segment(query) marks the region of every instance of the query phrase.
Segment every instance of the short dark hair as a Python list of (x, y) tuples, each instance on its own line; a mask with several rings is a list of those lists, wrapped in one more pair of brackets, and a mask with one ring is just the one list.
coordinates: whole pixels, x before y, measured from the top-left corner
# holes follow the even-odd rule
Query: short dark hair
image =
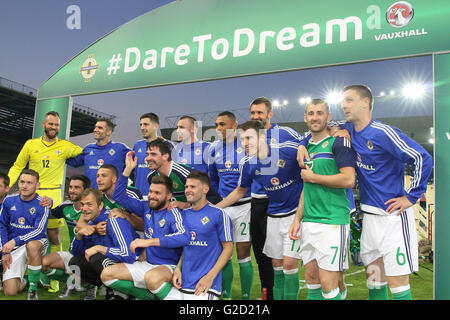
[(9, 186), (10, 182), (10, 178), (9, 177), (6, 173), (0, 172), (0, 180), (3, 180), (3, 183), (5, 187)]
[(189, 179), (194, 179), (198, 180), (204, 184), (208, 185), (208, 187), (210, 187), (211, 181), (207, 173), (201, 171), (195, 170), (191, 172), (190, 172), (188, 176), (187, 175), (186, 180)]
[(240, 129), (241, 129), (244, 131), (251, 129), (254, 129), (259, 135), (260, 130), (265, 130), (264, 124), (261, 121), (257, 120), (249, 120), (240, 125)]
[(164, 175), (159, 175), (161, 176), (156, 176), (152, 177), (151, 182), (151, 184), (160, 184), (165, 185), (166, 189), (168, 193), (172, 193), (173, 191), (173, 181), (168, 177)]
[(38, 172), (32, 169), (25, 169), (20, 173), (19, 178), (24, 174), (26, 174), (31, 175), (35, 177), (37, 182), (38, 182), (40, 177)]
[(178, 120), (188, 119), (193, 127), (196, 127), (196, 120), (197, 122), (196, 118), (193, 117), (188, 115), (184, 115)]
[(100, 190), (92, 188), (87, 188), (81, 193), (80, 198), (81, 199), (82, 199), (91, 194), (93, 194), (95, 198), (96, 202), (98, 206), (103, 202), (103, 194)]
[(373, 96), (370, 88), (364, 85), (361, 85), (356, 84), (352, 85), (348, 85), (343, 88), (343, 92), (350, 90), (355, 90), (361, 98), (369, 98), (369, 103), (370, 111), (372, 111), (373, 107)]
[(78, 180), (82, 182), (83, 184), (83, 189), (89, 188), (90, 186), (90, 182), (89, 178), (84, 175), (80, 174), (74, 174), (76, 175), (72, 175), (69, 179), (69, 183), (73, 180)]
[(113, 123), (110, 119), (106, 118), (100, 118), (95, 122), (105, 122), (106, 124), (108, 129), (112, 131), (114, 131), (114, 130), (116, 126), (117, 125)]
[(219, 113), (217, 117), (222, 116), (226, 116), (232, 120), (234, 122), (236, 122), (236, 118), (235, 114), (230, 111), (222, 111), (224, 112)]
[(169, 156), (168, 161), (171, 161), (171, 156), (172, 148), (169, 142), (166, 140), (162, 138), (156, 138), (156, 139), (148, 143), (147, 144), (147, 149), (151, 149), (153, 147), (157, 147), (160, 151), (162, 155), (168, 154)]
[(99, 169), (103, 169), (102, 168), (110, 170), (113, 174), (114, 176), (118, 177), (118, 171), (116, 167), (114, 165), (110, 164), (105, 164), (101, 166), (100, 165)]
[(154, 123), (159, 124), (160, 122), (158, 115), (155, 114), (155, 113), (149, 112), (151, 113), (146, 113), (142, 115), (141, 114), (140, 120), (144, 119), (145, 118), (151, 119), (149, 120)]
[(60, 118), (60, 116), (58, 112), (56, 111), (50, 111), (46, 113), (44, 117), (44, 119), (48, 117), (47, 116), (51, 115), (56, 117)]
[(272, 111), (272, 105), (271, 101), (267, 98), (263, 96), (261, 97), (259, 97), (253, 100), (250, 105), (250, 110), (251, 108), (251, 106), (254, 105), (262, 104), (264, 103), (266, 107), (266, 109), (268, 113)]
[(318, 98), (314, 98), (308, 103), (307, 104), (305, 110), (305, 115), (307, 111), (309, 105), (315, 105), (324, 104), (327, 112), (328, 114), (330, 113), (330, 109), (328, 104), (325, 100)]

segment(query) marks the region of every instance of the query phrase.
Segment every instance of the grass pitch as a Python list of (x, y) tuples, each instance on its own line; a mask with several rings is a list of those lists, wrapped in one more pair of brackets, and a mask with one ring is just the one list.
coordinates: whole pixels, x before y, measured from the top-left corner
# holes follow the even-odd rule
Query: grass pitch
[[(410, 275), (410, 282), (412, 295), (414, 300), (433, 300), (433, 263), (419, 263), (419, 273)], [(364, 267), (354, 265), (350, 262), (350, 269), (346, 271), (344, 279), (348, 289), (347, 300), (367, 300), (368, 296), (368, 292), (365, 278)], [(239, 273), (239, 269), (235, 251), (233, 256), (234, 276), (232, 295), (232, 300), (240, 300), (241, 296)], [(251, 297), (252, 301), (261, 299), (261, 286), (259, 278), (259, 274), (256, 262), (252, 253), (252, 261), (254, 269), (254, 276), (253, 287)], [(57, 293), (49, 293), (46, 288), (38, 288), (38, 295), (40, 300), (63, 300), (57, 297), (64, 289), (66, 285), (60, 282), (60, 291)], [(306, 285), (304, 281), (304, 270), (299, 263), (300, 289), (299, 300), (305, 300), (307, 294)], [(26, 300), (27, 294), (26, 290), (13, 297), (5, 297), (3, 291), (0, 291), (0, 300)], [(66, 250), (69, 246), (69, 241), (66, 226), (61, 229), (61, 238), (63, 245)], [(81, 300), (84, 296), (84, 292), (74, 292), (71, 297), (64, 300)], [(97, 300), (103, 300), (105, 296), (97, 295)]]

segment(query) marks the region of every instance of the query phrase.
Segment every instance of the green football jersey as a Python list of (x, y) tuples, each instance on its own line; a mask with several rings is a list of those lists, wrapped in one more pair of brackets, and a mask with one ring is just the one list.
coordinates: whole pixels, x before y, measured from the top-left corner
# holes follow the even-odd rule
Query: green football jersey
[(76, 210), (73, 205), (73, 202), (69, 200), (66, 200), (58, 206), (56, 208), (52, 209), (51, 214), (56, 218), (64, 218), (67, 224), (70, 241), (71, 244), (74, 237), (74, 229), (81, 215), (81, 210), (79, 211)]
[[(338, 225), (349, 224), (350, 220), (350, 207), (345, 188), (333, 188), (318, 184), (308, 183), (304, 183), (304, 214), (303, 221), (330, 224)], [(310, 160), (307, 164), (315, 174), (326, 175), (334, 175), (340, 173), (339, 168), (346, 167), (355, 167), (354, 155), (349, 142), (347, 139), (328, 136), (322, 140), (316, 143), (309, 141), (307, 148)]]

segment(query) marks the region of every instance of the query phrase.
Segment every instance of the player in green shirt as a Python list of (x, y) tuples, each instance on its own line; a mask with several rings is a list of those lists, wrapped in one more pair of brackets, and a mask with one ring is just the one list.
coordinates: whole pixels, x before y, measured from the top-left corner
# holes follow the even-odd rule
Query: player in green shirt
[(348, 253), (350, 213), (349, 200), (346, 193), (346, 188), (352, 188), (355, 182), (355, 161), (350, 142), (344, 138), (330, 137), (326, 125), (331, 119), (331, 114), (327, 103), (320, 99), (313, 99), (306, 107), (304, 119), (311, 133), (311, 138), (307, 147), (310, 160), (306, 168), (301, 171), (301, 175), (304, 182), (304, 188), (301, 195), (295, 219), (290, 229), (290, 239), (295, 240), (300, 240), (300, 255), (305, 267), (305, 276), (308, 287), (308, 299), (326, 299), (341, 300), (339, 286), (342, 279), (344, 270), (348, 268)]

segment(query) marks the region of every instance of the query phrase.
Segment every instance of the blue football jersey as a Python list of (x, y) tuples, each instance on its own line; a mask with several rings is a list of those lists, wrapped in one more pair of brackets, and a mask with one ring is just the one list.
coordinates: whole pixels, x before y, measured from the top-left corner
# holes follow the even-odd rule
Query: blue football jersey
[(269, 204), (267, 212), (269, 215), (280, 216), (291, 213), (297, 209), (302, 189), (303, 189), (303, 182), (300, 175), (301, 170), (296, 159), (298, 146), (298, 143), (290, 142), (286, 142), (279, 144), (271, 144), (269, 147), (269, 154), (266, 159), (260, 160), (255, 156), (247, 158), (243, 161), (239, 183), (239, 187), (248, 188), (251, 186), (253, 181), (257, 181), (264, 189), (269, 199)]
[(85, 174), (90, 180), (91, 184), (91, 188), (97, 188), (96, 177), (97, 172), (100, 167), (105, 164), (111, 164), (115, 166), (119, 173), (123, 172), (125, 161), (126, 153), (131, 150), (128, 146), (122, 143), (109, 141), (105, 146), (99, 146), (98, 144), (94, 143), (89, 144), (84, 147), (82, 153), (75, 158), (70, 158), (65, 162), (71, 166), (76, 167), (85, 166)]
[[(405, 195), (411, 203), (415, 204), (427, 187), (427, 181), (431, 173), (433, 163), (431, 155), (417, 143), (402, 133), (399, 129), (382, 123), (376, 120), (372, 119), (368, 126), (359, 132), (355, 130), (353, 123), (347, 122), (341, 124), (341, 128), (349, 130), (352, 146), (356, 153), (357, 174), (360, 194), (361, 210), (371, 213), (384, 215), (388, 206), (384, 203), (390, 199)], [(414, 166), (414, 178), (409, 188), (405, 191), (404, 184), (405, 163)]]
[[(212, 143), (209, 151), (208, 170), (212, 185), (219, 193), (222, 198), (224, 198), (236, 188), (239, 179), (240, 171), (240, 163), (242, 159), (246, 157), (245, 150), (242, 146), (238, 135), (233, 142), (225, 143), (221, 140), (217, 140)], [(247, 193), (241, 201), (248, 200), (251, 196), (251, 190), (249, 189)]]
[(202, 171), (208, 174), (208, 150), (211, 143), (197, 139), (194, 143), (187, 145), (182, 142), (178, 143), (175, 147), (172, 152), (172, 160), (179, 163), (187, 165), (197, 170)]
[[(209, 203), (207, 203), (203, 208), (197, 211), (192, 208), (185, 209), (185, 218), (191, 234), (189, 245), (185, 247), (183, 251), (182, 274), (182, 291), (193, 293), (199, 280), (209, 272), (216, 263), (223, 249), (222, 242), (233, 242), (233, 232), (231, 220), (227, 214), (221, 209)], [(222, 272), (220, 272), (214, 280), (209, 292), (218, 296), (221, 294)]]
[(4, 199), (3, 206), (0, 212), (0, 225), (1, 247), (10, 240), (14, 239), (16, 244), (16, 248), (33, 240), (38, 240), (46, 237), (47, 224), (50, 211), (47, 207), (44, 207), (39, 204), (42, 199), (37, 193), (31, 201), (25, 201), (20, 198), (20, 194), (16, 194), (8, 196)]
[(97, 218), (93, 221), (89, 221), (88, 224), (95, 225), (103, 221), (107, 221), (106, 228), (106, 235), (102, 236), (96, 233), (90, 236), (84, 236), (80, 241), (74, 236), (71, 247), (71, 251), (76, 257), (84, 254), (85, 250), (97, 245), (107, 246), (106, 256), (113, 261), (125, 263), (133, 263), (136, 259), (136, 254), (131, 252), (129, 248), (132, 241), (139, 237), (135, 230), (127, 220), (122, 218), (108, 218), (109, 210), (103, 209)]
[(128, 211), (136, 214), (144, 219), (144, 233), (146, 239), (157, 238), (160, 240), (160, 247), (151, 246), (146, 248), (146, 258), (148, 262), (154, 265), (164, 265), (162, 264), (177, 265), (182, 252), (182, 247), (189, 243), (190, 235), (189, 231), (185, 224), (184, 213), (177, 208), (171, 210), (163, 209), (158, 211), (149, 209), (147, 200), (137, 199), (128, 195), (124, 192), (128, 178), (121, 174), (116, 185), (113, 195), (113, 198)]
[[(291, 142), (298, 143), (303, 140), (303, 136), (291, 128), (284, 126), (280, 126), (274, 122), (271, 127), (266, 131), (266, 138), (268, 144), (277, 144), (290, 141)], [(258, 181), (254, 181), (251, 187), (251, 196), (255, 198), (267, 198), (266, 192), (262, 186), (260, 185)]]

